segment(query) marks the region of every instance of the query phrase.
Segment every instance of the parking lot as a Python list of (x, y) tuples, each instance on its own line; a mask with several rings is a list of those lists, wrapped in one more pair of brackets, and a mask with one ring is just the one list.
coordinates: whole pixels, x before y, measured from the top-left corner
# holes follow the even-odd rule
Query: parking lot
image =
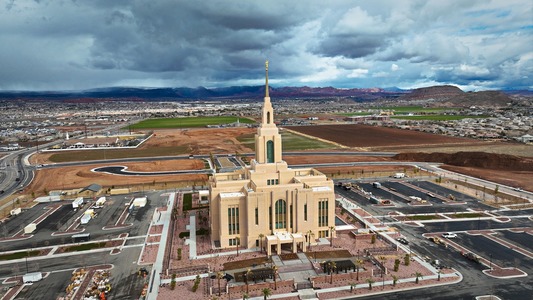
[[(48, 277), (24, 288), (16, 299), (50, 299), (62, 295), (71, 278), (73, 268), (110, 263), (114, 265), (111, 278), (114, 288), (111, 293), (114, 299), (131, 299), (132, 292), (140, 294), (145, 279), (138, 278), (137, 273), (139, 266), (131, 263), (138, 261), (156, 207), (165, 206), (168, 197), (161, 197), (161, 192), (147, 191), (143, 193), (115, 196), (107, 196), (107, 200), (102, 208), (95, 209), (96, 216), (85, 225), (79, 225), (78, 229), (91, 234), (91, 242), (99, 241), (117, 238), (122, 233), (126, 233), (132, 238), (127, 240), (127, 248), (122, 249), (118, 254), (111, 254), (110, 250), (97, 250), (74, 252), (65, 257), (31, 257), (27, 262), (23, 259), (2, 262), (0, 277), (5, 278), (36, 271), (47, 272), (53, 272)], [(69, 227), (94, 204), (94, 199), (77, 210), (72, 209), (71, 201), (63, 201), (59, 203), (46, 203), (38, 204), (16, 216), (12, 217), (3, 224), (1, 228), (6, 236), (12, 235), (37, 219), (53, 205), (62, 204), (57, 210), (40, 222), (30, 238), (0, 242), (1, 251), (14, 251), (19, 250), (45, 248), (72, 243), (72, 235), (81, 231), (63, 232)], [(134, 210), (124, 221), (126, 227), (114, 227), (122, 213), (127, 209), (127, 205), (133, 197), (147, 196), (149, 200), (145, 207)]]
[[(493, 288), (495, 294), (503, 297), (508, 296), (530, 297), (533, 287), (530, 275), (533, 271), (533, 260), (530, 255), (533, 247), (532, 210), (512, 210), (489, 206), (484, 203), (482, 194), (477, 198), (441, 186), (431, 181), (408, 179), (397, 180), (376, 178), (371, 181), (350, 181), (364, 190), (349, 189), (336, 185), (335, 190), (337, 195), (355, 203), (373, 215), (374, 219), (396, 228), (407, 241), (409, 250), (428, 261), (438, 260), (441, 265), (453, 267), (464, 276), (464, 280), (453, 289), (436, 287), (427, 293), (426, 299), (470, 299), (472, 295), (488, 294), (487, 286)], [(493, 277), (485, 274), (491, 263), (495, 266), (508, 268), (518, 267), (517, 271), (506, 269), (502, 272), (514, 272), (513, 279), (502, 279), (507, 275)], [(419, 294), (408, 292), (401, 292), (396, 295), (388, 295), (384, 297), (369, 297), (373, 299), (404, 299), (417, 298)], [(391, 213), (398, 215), (421, 216), (416, 222), (404, 222), (394, 219)], [(465, 258), (462, 253), (465, 249), (484, 259), (482, 264)], [(369, 192), (378, 199), (389, 200), (391, 204), (381, 205), (369, 202)], [(417, 205), (405, 200), (411, 196), (418, 197), (423, 201)], [(457, 238), (446, 239), (441, 236), (445, 232), (457, 233)], [(438, 236), (442, 242), (437, 244), (424, 236), (429, 235)], [(377, 189), (373, 182), (379, 182), (381, 187)], [(465, 248), (453, 248), (453, 243)]]

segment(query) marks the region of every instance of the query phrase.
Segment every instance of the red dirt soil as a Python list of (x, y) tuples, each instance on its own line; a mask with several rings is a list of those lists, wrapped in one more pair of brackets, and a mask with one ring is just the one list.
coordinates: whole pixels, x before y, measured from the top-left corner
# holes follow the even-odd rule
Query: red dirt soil
[(294, 126), (286, 127), (292, 130), (331, 141), (350, 147), (369, 147), (394, 146), (407, 145), (405, 146), (424, 145), (459, 144), (466, 143), (468, 144), (477, 143), (478, 141), (470, 139), (446, 136), (421, 132), (382, 127), (354, 124), (348, 125), (331, 125), (309, 126)]

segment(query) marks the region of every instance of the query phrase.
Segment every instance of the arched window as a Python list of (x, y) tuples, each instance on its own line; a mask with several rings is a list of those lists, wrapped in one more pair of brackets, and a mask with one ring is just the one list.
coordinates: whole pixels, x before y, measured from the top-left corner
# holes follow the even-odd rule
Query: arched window
[(274, 161), (274, 145), (273, 141), (269, 140), (266, 145), (267, 151), (267, 163), (273, 163)]
[(282, 229), (286, 228), (286, 215), (287, 211), (286, 206), (286, 202), (281, 199), (275, 202), (275, 228), (278, 229)]
[(270, 112), (267, 112), (267, 121), (266, 119), (267, 124), (270, 124), (271, 122), (270, 116)]

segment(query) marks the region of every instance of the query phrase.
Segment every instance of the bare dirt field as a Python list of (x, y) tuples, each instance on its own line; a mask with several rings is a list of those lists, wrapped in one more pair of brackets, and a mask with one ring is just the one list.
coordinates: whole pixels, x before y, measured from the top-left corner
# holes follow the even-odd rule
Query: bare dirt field
[[(84, 187), (94, 183), (100, 184), (104, 187), (118, 186), (130, 186), (144, 184), (150, 184), (154, 186), (161, 189), (174, 186), (200, 184), (208, 179), (206, 175), (172, 175), (150, 176), (122, 176), (90, 171), (95, 168), (104, 166), (108, 166), (111, 164), (96, 164), (94, 165), (44, 169), (38, 170), (33, 181), (23, 192), (29, 193), (33, 192), (38, 195), (45, 191), (74, 189)], [(200, 169), (204, 167), (203, 161), (199, 160), (172, 160), (168, 161), (162, 161), (131, 163), (121, 163), (120, 165), (127, 166), (129, 170), (146, 172), (153, 171), (185, 170)]]
[(148, 141), (139, 148), (143, 149), (148, 148), (187, 146), (187, 153), (194, 154), (210, 154), (244, 152), (253, 152), (252, 150), (242, 145), (236, 138), (243, 134), (255, 133), (257, 129), (249, 128), (226, 128), (222, 129), (210, 128), (200, 128), (196, 129), (177, 129), (159, 130), (155, 131), (156, 136)]
[(347, 125), (331, 125), (309, 126), (294, 126), (288, 127), (289, 129), (309, 135), (332, 141), (349, 147), (366, 148), (396, 146), (423, 146), (434, 145), (453, 144), (457, 145), (464, 144), (472, 144), (479, 143), (479, 141), (470, 139), (446, 136), (415, 131), (403, 130), (391, 128), (352, 124)]
[[(533, 157), (533, 146), (513, 143), (495, 142), (488, 142), (470, 139), (444, 136), (405, 130), (359, 125), (325, 125), (321, 126), (303, 126), (291, 127), (292, 130), (353, 147), (345, 151), (361, 150), (359, 151), (425, 152), (437, 150), (441, 152), (455, 152), (473, 149), (480, 151), (514, 154)], [(123, 150), (122, 157), (132, 157), (193, 154), (194, 155), (249, 153), (254, 151), (236, 140), (239, 136), (254, 134), (257, 130), (253, 128), (197, 128), (195, 129), (167, 129), (154, 131), (154, 136), (137, 149)], [(207, 176), (197, 175), (193, 176), (187, 175), (145, 176), (121, 176), (91, 172), (97, 165), (56, 169), (43, 169), (38, 171), (34, 181), (25, 191), (37, 191), (83, 187), (95, 182), (104, 186), (120, 186), (159, 182), (192, 182), (206, 180)], [(487, 173), (485, 169), (464, 165), (460, 170), (467, 174), (497, 181), (501, 183), (530, 189), (526, 179), (531, 178), (530, 173), (525, 174), (511, 170)], [(125, 164), (131, 171), (159, 171), (191, 169), (203, 169), (203, 162), (199, 160), (180, 160), (178, 161), (156, 161), (148, 163), (137, 163)], [(283, 157), (291, 165), (311, 163), (327, 163), (351, 161), (389, 161), (389, 158), (366, 156), (322, 156), (318, 155), (306, 156), (292, 156), (288, 154)], [(362, 172), (365, 177), (370, 172), (395, 172), (404, 167), (346, 167), (342, 168), (318, 168), (328, 175), (341, 172), (347, 174)], [(55, 153), (39, 153), (31, 157), (31, 163), (36, 164), (53, 163), (50, 158), (55, 155), (62, 155)], [(82, 155), (84, 151), (69, 151), (69, 155)], [(108, 159), (112, 158), (113, 150), (106, 150)], [(88, 152), (98, 152), (103, 157), (103, 151), (87, 151)]]

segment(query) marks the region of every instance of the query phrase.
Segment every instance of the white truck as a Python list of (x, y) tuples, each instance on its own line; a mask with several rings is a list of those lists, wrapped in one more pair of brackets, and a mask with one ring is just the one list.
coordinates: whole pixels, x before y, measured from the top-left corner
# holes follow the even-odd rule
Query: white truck
[(10, 215), (13, 216), (17, 215), (21, 213), (21, 208), (14, 208), (16, 209), (12, 209), (10, 212)]
[(395, 173), (393, 176), (393, 178), (398, 178), (396, 179), (403, 178), (405, 177), (405, 173)]
[(83, 206), (83, 197), (79, 197), (75, 199), (72, 203), (72, 205), (73, 209), (77, 209), (81, 206)]
[(43, 277), (41, 272), (34, 272), (32, 273), (28, 273), (24, 275), (23, 276), (23, 283), (31, 283), (40, 281)]

